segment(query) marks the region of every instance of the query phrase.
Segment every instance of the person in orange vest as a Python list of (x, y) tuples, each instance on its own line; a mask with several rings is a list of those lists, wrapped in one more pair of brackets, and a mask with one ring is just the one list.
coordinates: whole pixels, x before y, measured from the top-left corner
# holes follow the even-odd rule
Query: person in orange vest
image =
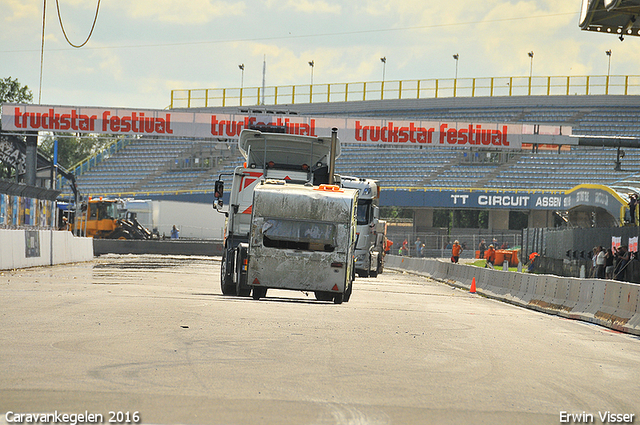
[(393, 241), (386, 239), (384, 251), (385, 251), (385, 254), (389, 254), (390, 251), (393, 244)]
[(485, 268), (489, 268), (493, 269), (496, 258), (496, 252), (493, 244), (490, 244), (488, 249), (485, 253), (485, 257), (486, 261)]
[(458, 240), (455, 240), (453, 245), (452, 248), (452, 254), (451, 261), (454, 263), (458, 263), (459, 258), (461, 251), (462, 253), (462, 248)]

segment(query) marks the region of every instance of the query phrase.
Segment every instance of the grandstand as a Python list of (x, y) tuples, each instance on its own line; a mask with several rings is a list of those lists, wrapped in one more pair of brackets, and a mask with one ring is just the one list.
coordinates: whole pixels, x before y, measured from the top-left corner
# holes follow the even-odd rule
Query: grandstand
[[(584, 183), (596, 183), (616, 188), (623, 193), (637, 190), (640, 179), (640, 151), (626, 147), (620, 170), (616, 171), (617, 148), (613, 147), (529, 148), (507, 154), (476, 147), (441, 147), (358, 145), (345, 144), (336, 165), (337, 173), (377, 179), (387, 188), (466, 188), (567, 190)], [(301, 115), (423, 120), (440, 121), (511, 123), (572, 126), (572, 135), (587, 136), (640, 137), (640, 96), (579, 95), (575, 96), (528, 96), (456, 98), (341, 102), (268, 106), (271, 111)], [(184, 193), (210, 193), (218, 174), (231, 172), (242, 161), (234, 144), (224, 140), (213, 141), (152, 139), (130, 139), (123, 148), (88, 167), (78, 176), (78, 185), (82, 193), (93, 195), (160, 196)], [(266, 112), (265, 107), (227, 108), (200, 108), (199, 112), (234, 113)]]

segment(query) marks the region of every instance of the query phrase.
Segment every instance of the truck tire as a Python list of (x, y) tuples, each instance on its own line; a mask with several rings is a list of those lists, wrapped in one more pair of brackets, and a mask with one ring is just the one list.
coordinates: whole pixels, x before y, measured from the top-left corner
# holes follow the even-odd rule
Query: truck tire
[[(376, 267), (375, 270), (370, 270), (369, 272), (369, 276), (375, 278), (376, 278), (378, 274), (379, 262), (379, 256), (377, 256), (376, 264), (375, 267)], [(373, 261), (373, 257), (371, 255), (369, 263), (371, 267)]]
[(332, 301), (334, 297), (334, 296), (331, 292), (325, 291), (316, 291), (314, 292), (316, 300), (321, 301)]
[(342, 293), (340, 293), (335, 295), (333, 300), (334, 302), (334, 304), (342, 304), (342, 303), (344, 299), (344, 294)]
[(353, 282), (351, 282), (348, 287), (344, 294), (344, 296), (343, 301), (346, 302), (344, 303), (349, 302), (352, 292), (353, 286)]
[(233, 282), (231, 277), (226, 275), (227, 263), (226, 254), (223, 254), (222, 258), (220, 279), (221, 281), (221, 290), (223, 295), (230, 296), (236, 295), (236, 288)]
[(255, 300), (266, 297), (267, 289), (267, 288), (255, 286), (253, 288), (252, 294), (252, 298)]
[(235, 286), (236, 295), (242, 297), (246, 297), (250, 296), (251, 292), (251, 288), (241, 284), (240, 280), (239, 279), (237, 283), (236, 281), (236, 288)]
[(241, 243), (239, 244), (235, 255), (236, 261), (235, 268), (236, 266), (235, 279), (235, 287), (236, 295), (242, 297), (246, 297), (250, 296), (251, 292), (251, 286), (246, 284), (246, 273), (243, 273), (242, 268), (247, 254), (248, 246), (249, 245)]

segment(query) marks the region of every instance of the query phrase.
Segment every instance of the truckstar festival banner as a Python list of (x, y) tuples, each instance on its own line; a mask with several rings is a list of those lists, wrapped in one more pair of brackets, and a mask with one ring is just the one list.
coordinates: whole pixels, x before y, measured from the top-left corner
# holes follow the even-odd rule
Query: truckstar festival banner
[(194, 113), (181, 111), (55, 106), (7, 103), (2, 105), (3, 131), (40, 131), (175, 137), (186, 137), (208, 139), (233, 139), (238, 137), (242, 129), (257, 125), (285, 126), (287, 133), (305, 135), (330, 137), (332, 128), (337, 128), (340, 140), (344, 143), (406, 144), (425, 146), (473, 146), (506, 149), (520, 149), (524, 143), (555, 144), (573, 144), (568, 135), (572, 129), (565, 127), (547, 127), (542, 131), (536, 129), (539, 134), (534, 134), (534, 126), (517, 124), (444, 122), (300, 116), (280, 115), (244, 115), (240, 114)]

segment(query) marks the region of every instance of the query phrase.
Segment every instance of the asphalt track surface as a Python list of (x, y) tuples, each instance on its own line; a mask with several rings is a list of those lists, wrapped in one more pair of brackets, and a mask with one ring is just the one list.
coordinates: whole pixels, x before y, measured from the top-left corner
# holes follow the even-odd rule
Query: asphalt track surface
[(636, 337), (491, 300), (421, 277), (387, 270), (376, 279), (357, 279), (350, 302), (340, 305), (315, 301), (312, 294), (271, 290), (263, 300), (222, 296), (219, 287), (219, 259), (198, 257), (137, 256), (105, 256), (88, 263), (2, 272), (0, 276), (0, 424), (16, 423), (17, 414), (37, 413), (102, 414), (104, 424), (121, 411), (121, 424), (137, 412), (141, 423), (161, 424), (562, 424), (562, 413), (593, 415), (593, 423), (601, 423), (599, 412), (634, 415), (635, 424), (640, 414), (640, 340)]

